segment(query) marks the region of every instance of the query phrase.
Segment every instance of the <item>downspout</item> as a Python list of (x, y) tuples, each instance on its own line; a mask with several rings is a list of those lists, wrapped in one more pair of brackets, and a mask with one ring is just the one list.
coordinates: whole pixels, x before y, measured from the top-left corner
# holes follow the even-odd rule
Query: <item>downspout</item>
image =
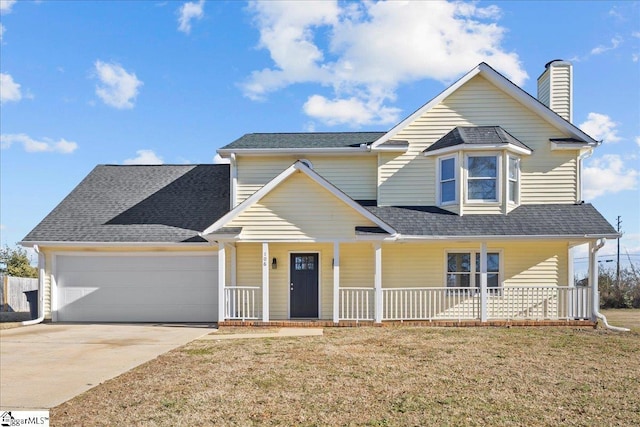
[(38, 307), (39, 317), (35, 319), (21, 322), (21, 325), (26, 326), (32, 325), (40, 323), (44, 320), (44, 286), (45, 264), (45, 256), (39, 249), (38, 245), (34, 245), (33, 247), (35, 251), (38, 255), (38, 294), (39, 298)]
[(590, 243), (590, 251), (591, 249), (590, 259), (592, 266), (590, 269), (590, 277), (593, 290), (593, 310), (594, 316), (602, 321), (605, 328), (618, 332), (629, 332), (631, 329), (609, 325), (605, 316), (599, 312), (599, 302), (598, 279), (597, 251), (603, 247), (606, 241), (605, 239), (600, 239), (593, 247)]
[(582, 201), (582, 192), (583, 194), (582, 187), (583, 184), (582, 179), (582, 173), (584, 161), (588, 158), (593, 154), (593, 148), (591, 148), (578, 156), (578, 171), (577, 176), (578, 178), (576, 203), (580, 204)]

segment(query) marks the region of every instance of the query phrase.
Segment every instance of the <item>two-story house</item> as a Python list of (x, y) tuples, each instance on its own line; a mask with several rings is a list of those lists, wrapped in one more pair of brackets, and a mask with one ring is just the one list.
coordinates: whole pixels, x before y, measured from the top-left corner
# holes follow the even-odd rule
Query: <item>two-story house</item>
[[(538, 80), (538, 97), (534, 98), (483, 62), (388, 132), (363, 132), (248, 134), (217, 150), (231, 165), (97, 166), (21, 243), (39, 248), (43, 315), (57, 321), (178, 321), (243, 323), (311, 320), (321, 325), (344, 322), (425, 321), (594, 321), (598, 306), (596, 253), (606, 239), (619, 236), (593, 206), (582, 201), (580, 175), (583, 160), (599, 143), (572, 124), (572, 65), (564, 61), (551, 61)], [(590, 247), (590, 287), (574, 287), (572, 248), (585, 243)]]

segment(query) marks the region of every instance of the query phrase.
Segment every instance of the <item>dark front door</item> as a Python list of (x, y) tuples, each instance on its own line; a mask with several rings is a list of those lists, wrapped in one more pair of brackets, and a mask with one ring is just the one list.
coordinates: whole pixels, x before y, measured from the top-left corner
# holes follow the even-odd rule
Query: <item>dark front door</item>
[(318, 318), (318, 254), (310, 253), (295, 253), (290, 255), (290, 317), (305, 318)]

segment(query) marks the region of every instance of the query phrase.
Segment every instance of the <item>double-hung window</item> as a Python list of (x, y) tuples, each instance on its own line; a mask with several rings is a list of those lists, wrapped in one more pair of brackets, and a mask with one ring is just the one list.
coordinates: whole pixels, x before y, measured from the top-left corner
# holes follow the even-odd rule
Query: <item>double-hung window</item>
[(467, 158), (467, 200), (472, 202), (476, 201), (483, 202), (498, 202), (498, 157), (494, 155), (477, 155), (473, 156), (469, 155)]
[(518, 191), (519, 185), (520, 165), (520, 161), (517, 157), (508, 156), (508, 191), (508, 201), (512, 203), (518, 203)]
[(442, 204), (455, 203), (457, 200), (457, 189), (456, 180), (457, 172), (456, 157), (439, 158), (438, 182), (439, 180), (439, 203)]
[[(480, 252), (447, 252), (447, 287), (464, 288), (480, 288)], [(496, 292), (500, 287), (500, 253), (496, 252), (487, 252), (487, 288), (491, 291)]]

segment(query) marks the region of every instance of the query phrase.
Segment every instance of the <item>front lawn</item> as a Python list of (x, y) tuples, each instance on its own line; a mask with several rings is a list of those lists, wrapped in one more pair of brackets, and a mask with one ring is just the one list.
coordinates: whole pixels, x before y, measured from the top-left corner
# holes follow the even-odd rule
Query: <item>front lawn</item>
[(365, 327), (361, 328), (327, 328), (323, 337), (197, 341), (168, 353), (52, 409), (52, 425), (310, 425), (549, 425), (640, 425), (640, 333), (623, 334), (590, 329), (548, 328), (481, 328)]

